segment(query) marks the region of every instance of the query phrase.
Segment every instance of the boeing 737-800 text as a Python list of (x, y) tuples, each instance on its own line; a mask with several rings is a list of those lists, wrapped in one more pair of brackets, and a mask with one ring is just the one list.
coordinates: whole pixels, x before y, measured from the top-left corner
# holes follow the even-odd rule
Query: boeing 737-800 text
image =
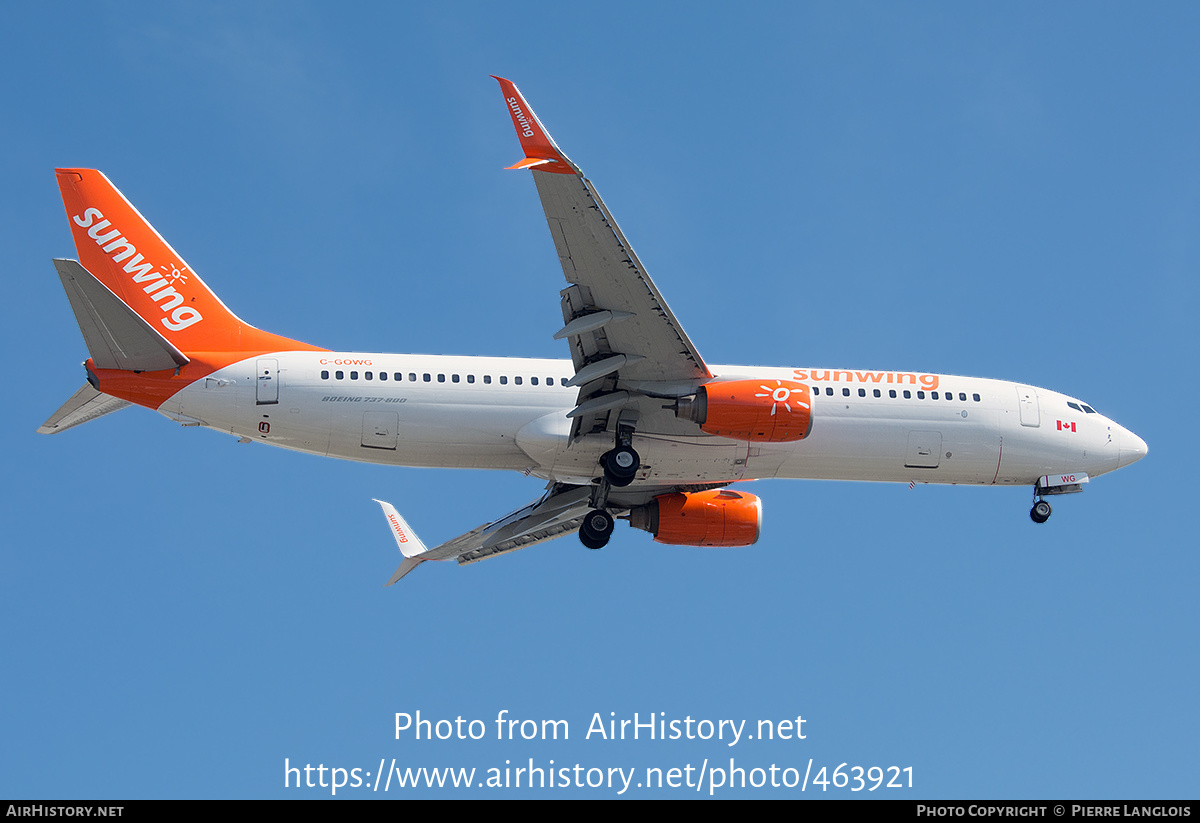
[(59, 169), (56, 173), (80, 260), (54, 260), (91, 357), (86, 362), (87, 383), (38, 431), (55, 433), (134, 403), (157, 410), (171, 419), (282, 447), (347, 459), (407, 466), (518, 470), (547, 481), (546, 493), (534, 503), (434, 548), (426, 548), (391, 505), (381, 504), (404, 558), (391, 583), (427, 559), (473, 562), (574, 532), (589, 549), (605, 546), (619, 517), (667, 544), (744, 547), (758, 540), (763, 512), (757, 497), (729, 486), (755, 477), (1032, 486), (1035, 495), (1031, 516), (1039, 524), (1051, 515), (1046, 496), (1080, 490), (1091, 478), (1140, 460), (1148, 449), (1141, 439), (1076, 398), (1018, 383), (926, 373), (815, 368), (761, 368), (709, 365), (692, 344), (589, 180), (556, 145), (512, 82), (497, 77), (525, 156), (511, 168), (531, 170), (568, 285), (560, 293), (564, 325), (554, 335), (570, 348), (570, 361), (335, 352), (258, 330), (236, 317), (112, 184), (95, 169)]

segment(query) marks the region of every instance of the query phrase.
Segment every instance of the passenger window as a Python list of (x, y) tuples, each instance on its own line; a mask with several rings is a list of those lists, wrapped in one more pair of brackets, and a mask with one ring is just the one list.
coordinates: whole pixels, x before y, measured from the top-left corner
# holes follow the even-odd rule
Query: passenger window
[(918, 391), (917, 394), (917, 398), (922, 400), (925, 399), (925, 392), (923, 391)]
[(931, 399), (936, 400), (940, 399), (939, 398), (939, 394), (937, 391), (933, 391), (932, 393), (931, 391)]
[(522, 378), (521, 376), (517, 376), (513, 378), (516, 385), (522, 385)]
[(471, 374), (467, 375), (467, 383), (472, 384), (475, 382), (475, 376)]
[(453, 374), (452, 377), (452, 382), (455, 383), (459, 383), (460, 381), (460, 376), (457, 374)]
[(441, 373), (439, 373), (437, 377), (438, 382), (441, 383), (447, 382), (445, 380), (445, 374)]
[(897, 394), (896, 390), (889, 390), (889, 397), (893, 399), (897, 398)]
[(365, 379), (369, 381), (373, 379), (373, 372), (367, 371), (369, 372), (365, 372)]
[(507, 385), (507, 376), (500, 376), (499, 381), (501, 385)]
[(911, 391), (909, 390), (904, 390), (903, 393), (903, 397), (906, 399), (911, 399)]
[(539, 384), (539, 379), (535, 376), (536, 377), (531, 377), (531, 385), (535, 385), (535, 386)]
[(350, 379), (353, 380), (357, 380), (359, 375), (357, 371), (351, 371), (350, 374)]
[(423, 382), (427, 383), (432, 381), (432, 377), (430, 373), (423, 373)]
[(389, 378), (386, 372), (380, 372), (379, 378), (381, 381), (385, 381)]
[(962, 401), (966, 401), (967, 397), (965, 392), (960, 392), (959, 395), (959, 400)]
[(860, 388), (859, 390), (858, 388), (858, 393), (859, 397), (865, 397), (866, 395), (866, 390), (862, 388)]
[(878, 389), (874, 389), (873, 392), (874, 397), (878, 398), (881, 397), (881, 391)]
[(974, 401), (977, 402), (981, 402), (980, 394), (976, 393), (975, 392), (972, 396)]
[(340, 370), (339, 370), (335, 372), (335, 376), (337, 380), (341, 380), (344, 379), (344, 372)]
[(491, 376), (486, 374), (483, 378), (484, 385), (485, 384), (491, 384), (492, 380)]
[(848, 397), (850, 396), (850, 389), (848, 388), (843, 388), (843, 396)]
[(396, 382), (401, 382), (403, 378), (403, 373), (397, 372), (398, 373), (394, 373), (393, 377)]
[(832, 387), (826, 387), (826, 392), (827, 396), (832, 396), (834, 395), (834, 391)]
[(321, 373), (321, 379), (325, 380), (329, 380), (330, 374), (328, 370), (323, 370)]
[(416, 373), (409, 373), (409, 381), (411, 382), (415, 382), (417, 381), (417, 377)]

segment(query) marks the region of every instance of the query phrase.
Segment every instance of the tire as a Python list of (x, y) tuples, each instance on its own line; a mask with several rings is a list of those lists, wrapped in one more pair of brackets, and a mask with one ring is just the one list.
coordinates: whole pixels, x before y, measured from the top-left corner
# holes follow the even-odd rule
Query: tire
[(599, 549), (604, 547), (608, 542), (614, 530), (615, 522), (611, 515), (604, 510), (596, 509), (588, 512), (585, 516), (579, 531), (579, 537), (582, 544), (589, 549)]
[(605, 477), (612, 486), (617, 487), (628, 486), (635, 478), (640, 465), (640, 457), (634, 449), (622, 446), (609, 451), (601, 458)]
[(1050, 505), (1044, 501), (1037, 501), (1031, 509), (1030, 514), (1031, 519), (1036, 523), (1045, 523), (1050, 517), (1052, 510)]

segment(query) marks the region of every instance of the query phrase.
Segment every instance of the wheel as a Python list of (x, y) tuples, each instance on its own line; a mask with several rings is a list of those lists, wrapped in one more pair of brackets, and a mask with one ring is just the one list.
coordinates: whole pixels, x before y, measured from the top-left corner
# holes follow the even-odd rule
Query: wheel
[(613, 487), (623, 487), (628, 485), (633, 481), (640, 466), (640, 458), (636, 451), (630, 447), (621, 446), (607, 452), (602, 458), (602, 464), (606, 478)]
[(590, 511), (585, 517), (579, 531), (580, 540), (588, 549), (599, 549), (604, 547), (609, 541), (614, 529), (615, 523), (611, 515), (600, 509)]
[(1036, 523), (1043, 523), (1047, 521), (1051, 514), (1052, 510), (1050, 504), (1044, 501), (1037, 501), (1031, 509), (1030, 514), (1031, 519)]

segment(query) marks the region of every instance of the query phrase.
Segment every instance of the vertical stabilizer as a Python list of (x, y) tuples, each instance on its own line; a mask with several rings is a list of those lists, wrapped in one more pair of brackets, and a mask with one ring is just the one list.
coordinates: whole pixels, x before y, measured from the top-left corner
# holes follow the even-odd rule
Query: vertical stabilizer
[(252, 327), (231, 312), (167, 242), (101, 172), (89, 169), (56, 169), (57, 177), (81, 265), (180, 352), (240, 352), (307, 349), (314, 348)]

